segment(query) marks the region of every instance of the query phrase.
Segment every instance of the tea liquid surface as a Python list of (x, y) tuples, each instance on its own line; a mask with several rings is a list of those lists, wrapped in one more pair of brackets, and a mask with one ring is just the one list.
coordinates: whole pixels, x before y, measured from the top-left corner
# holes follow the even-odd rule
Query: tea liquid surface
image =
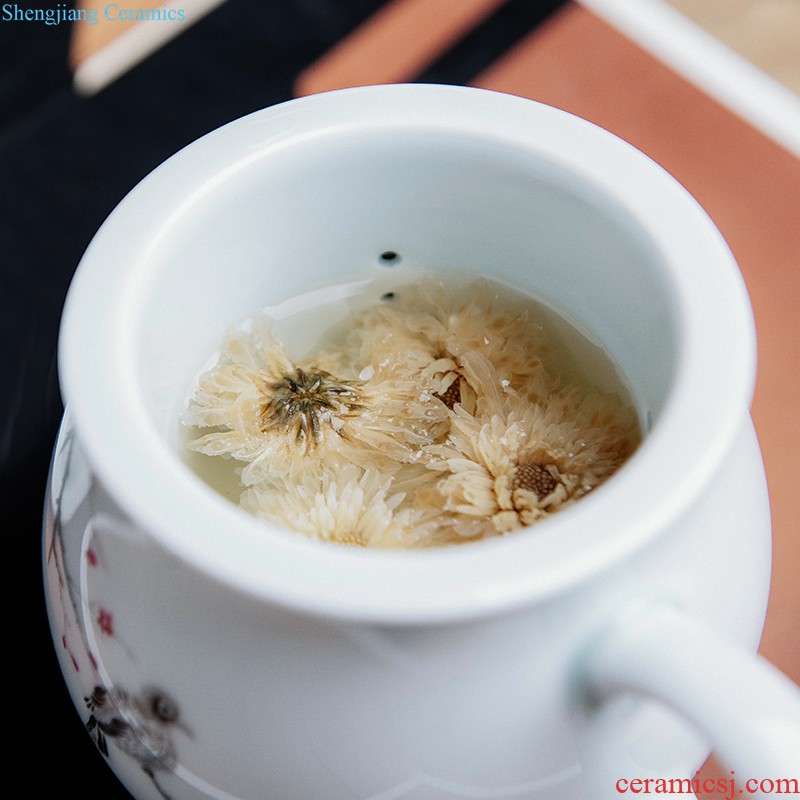
[[(239, 445), (231, 431), (244, 423), (246, 402), (223, 425), (182, 425), (185, 462), (206, 482), (233, 503), (240, 503), (271, 524), (292, 526), (312, 508), (318, 516), (336, 515), (349, 490), (371, 522), (346, 521), (351, 528), (395, 520), (407, 511), (403, 524), (417, 530), (406, 543), (401, 532), (377, 546), (417, 546), (483, 538), (524, 527), (591, 490), (623, 463), (638, 444), (641, 429), (624, 378), (602, 346), (557, 313), (527, 295), (488, 279), (413, 275), (404, 267), (402, 271), (383, 270), (375, 278), (320, 288), (265, 308), (238, 326), (240, 341), (222, 359), (246, 347), (257, 316), (267, 323), (288, 365), (256, 379), (262, 403), (244, 439), (272, 436), (284, 425), (295, 459), (276, 471), (290, 476), (288, 490), (268, 466), (253, 468), (262, 456), (251, 442)], [(336, 448), (330, 468), (354, 485), (342, 490), (325, 471), (311, 474), (293, 462), (316, 463), (320, 445)], [(298, 527), (312, 537), (350, 544), (372, 544), (368, 533), (317, 532), (306, 519)], [(601, 463), (615, 446), (614, 463), (571, 470), (569, 450), (583, 449), (577, 463), (594, 447)], [(518, 352), (520, 361), (529, 361), (534, 348), (546, 378), (536, 390), (525, 384), (528, 366), (509, 363)], [(400, 395), (377, 409), (367, 408), (365, 397), (376, 397), (374, 384), (381, 377), (392, 392), (398, 383)], [(569, 415), (571, 407), (588, 432), (558, 434), (554, 407)], [(378, 428), (382, 419), (399, 442), (396, 453), (384, 464), (378, 456), (385, 445)], [(426, 440), (422, 424), (397, 422), (398, 408), (416, 409), (411, 416), (423, 414), (432, 432)], [(298, 494), (289, 503), (264, 498), (267, 487)], [(435, 515), (448, 518), (448, 533), (433, 532)], [(203, 410), (189, 421), (217, 419), (220, 413)], [(205, 433), (225, 442), (229, 453), (216, 441), (197, 447)], [(608, 442), (599, 441), (597, 426), (608, 425)], [(531, 444), (539, 429), (547, 443), (538, 449)], [(589, 398), (601, 398), (595, 410), (586, 412)], [(363, 436), (364, 453), (350, 446)], [(437, 406), (419, 413), (421, 400)], [(274, 450), (278, 463), (288, 448)], [(221, 404), (219, 395), (201, 402)], [(508, 437), (495, 428), (508, 424)], [(421, 498), (413, 514), (409, 501)]]

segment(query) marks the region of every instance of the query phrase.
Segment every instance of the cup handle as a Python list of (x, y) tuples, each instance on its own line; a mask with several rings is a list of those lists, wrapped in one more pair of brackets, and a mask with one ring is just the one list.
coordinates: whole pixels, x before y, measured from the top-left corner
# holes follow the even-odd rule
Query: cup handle
[[(656, 698), (678, 712), (711, 741), (719, 759), (743, 781), (750, 777), (760, 779), (800, 779), (800, 688), (765, 659), (744, 649), (710, 627), (672, 606), (658, 605), (615, 623), (591, 644), (583, 662), (582, 685), (595, 700), (603, 701), (621, 692), (632, 692)], [(748, 797), (761, 797), (748, 792)]]

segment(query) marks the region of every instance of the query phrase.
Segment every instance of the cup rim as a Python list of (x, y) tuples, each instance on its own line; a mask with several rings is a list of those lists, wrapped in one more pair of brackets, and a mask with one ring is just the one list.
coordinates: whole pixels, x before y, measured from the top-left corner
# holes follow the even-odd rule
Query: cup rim
[[(628, 143), (586, 120), (535, 101), (488, 90), (453, 86), (395, 84), (339, 90), (288, 101), (250, 114), (209, 133), (168, 159), (130, 192), (99, 229), (78, 266), (64, 308), (59, 346), (59, 373), (67, 408), (88, 461), (112, 498), (129, 517), (170, 552), (216, 580), (263, 600), (319, 615), (365, 621), (420, 623), (472, 618), (551, 597), (616, 564), (677, 522), (677, 516), (695, 500), (724, 458), (747, 415), (755, 377), (755, 330), (744, 282), (726, 242), (701, 206), (670, 174)], [(440, 127), (498, 139), (520, 149), (542, 153), (595, 182), (624, 207), (658, 247), (671, 281), (678, 342), (677, 370), (660, 418), (637, 452), (612, 479), (571, 508), (537, 524), (535, 529), (461, 546), (414, 551), (357, 549), (311, 541), (300, 535), (270, 529), (204, 485), (160, 440), (136, 394), (125, 331), (132, 313), (121, 290), (126, 275), (149, 250), (165, 217), (184, 199), (260, 148), (276, 147), (320, 129), (363, 125)], [(115, 243), (126, 240), (124, 253)]]

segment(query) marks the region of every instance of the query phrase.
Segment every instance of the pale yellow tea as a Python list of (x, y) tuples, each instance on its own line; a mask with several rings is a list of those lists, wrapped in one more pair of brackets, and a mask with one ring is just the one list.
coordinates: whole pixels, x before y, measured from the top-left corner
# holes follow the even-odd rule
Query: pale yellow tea
[(324, 303), (317, 292), (254, 316), (230, 333), (212, 367), (198, 377), (183, 417), (192, 467), (218, 490), (267, 523), (296, 531), (315, 539), (358, 546), (419, 547), (452, 544), (502, 535), (527, 527), (577, 501), (615, 473), (640, 443), (640, 427), (623, 381), (607, 356), (572, 326), (532, 299), (487, 280), (441, 282), (429, 278), (388, 289), (374, 282), (326, 291)]

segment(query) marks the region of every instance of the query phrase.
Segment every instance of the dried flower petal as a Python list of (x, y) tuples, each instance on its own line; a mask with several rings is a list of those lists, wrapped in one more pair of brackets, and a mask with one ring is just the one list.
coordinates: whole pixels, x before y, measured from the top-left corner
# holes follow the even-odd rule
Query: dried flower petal
[(431, 535), (431, 522), (425, 523), (423, 511), (399, 507), (406, 495), (392, 490), (392, 477), (380, 475), (375, 469), (363, 470), (352, 464), (343, 464), (337, 470), (312, 463), (290, 481), (280, 479), (276, 485), (261, 484), (247, 490), (242, 496), (241, 503), (244, 508), (265, 522), (300, 532), (313, 539), (346, 545), (381, 547), (412, 547), (427, 543)]

